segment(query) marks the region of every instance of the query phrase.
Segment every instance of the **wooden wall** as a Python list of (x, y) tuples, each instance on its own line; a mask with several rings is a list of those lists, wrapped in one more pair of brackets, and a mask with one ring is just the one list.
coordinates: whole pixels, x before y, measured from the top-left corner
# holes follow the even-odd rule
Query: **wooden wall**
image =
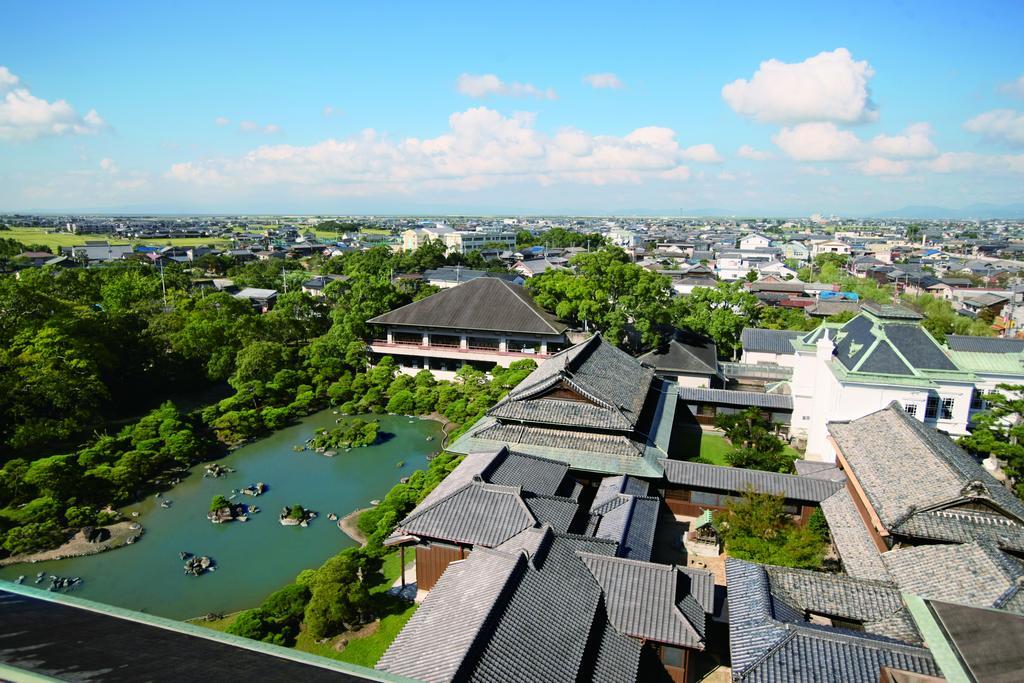
[(437, 581), (451, 562), (463, 559), (468, 556), (470, 549), (451, 545), (433, 543), (426, 546), (416, 546), (416, 572), (417, 588), (429, 591), (435, 585)]

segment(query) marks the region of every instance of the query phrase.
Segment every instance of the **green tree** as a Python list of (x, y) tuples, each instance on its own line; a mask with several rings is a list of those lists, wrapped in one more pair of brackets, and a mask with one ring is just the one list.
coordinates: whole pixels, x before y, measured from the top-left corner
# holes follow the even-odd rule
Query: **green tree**
[(810, 569), (820, 568), (827, 546), (816, 533), (795, 523), (790, 515), (785, 512), (784, 499), (780, 496), (759, 493), (749, 490), (738, 500), (728, 502), (725, 510), (714, 515), (714, 524), (726, 547), (726, 552), (733, 557), (759, 563)]
[[(648, 347), (658, 344), (665, 324), (669, 321), (669, 308), (672, 290), (669, 279), (632, 263), (625, 251), (612, 247), (606, 247), (596, 252), (576, 255), (571, 262), (575, 270), (550, 270), (529, 280), (528, 287), (539, 305), (573, 324), (602, 332), (609, 342), (619, 346)], [(630, 339), (635, 333), (636, 341)]]
[(1024, 498), (1024, 428), (1024, 385), (1014, 384), (999, 384), (996, 392), (983, 395), (988, 408), (972, 417), (972, 431), (958, 440), (959, 445), (969, 451), (981, 456), (994, 455), (1005, 464), (1004, 470), (1014, 483), (1018, 497)]
[(713, 288), (696, 287), (689, 296), (675, 299), (672, 310), (672, 321), (675, 326), (708, 336), (716, 343), (720, 356), (730, 359), (741, 348), (740, 337), (743, 328), (750, 325), (757, 319), (759, 303), (756, 297), (742, 288), (739, 283), (730, 283), (720, 282)]

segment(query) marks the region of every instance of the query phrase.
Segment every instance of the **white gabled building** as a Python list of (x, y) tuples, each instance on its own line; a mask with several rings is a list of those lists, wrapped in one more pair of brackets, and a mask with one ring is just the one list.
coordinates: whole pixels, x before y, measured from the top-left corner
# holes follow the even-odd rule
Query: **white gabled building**
[(827, 422), (856, 419), (897, 401), (908, 414), (928, 425), (952, 435), (966, 435), (978, 377), (969, 370), (961, 368), (921, 325), (921, 316), (905, 307), (868, 303), (860, 315), (842, 325), (826, 324), (794, 341), (795, 357), (792, 385), (793, 409), (792, 434), (806, 438), (806, 458), (814, 460), (834, 461), (835, 455), (828, 441)]

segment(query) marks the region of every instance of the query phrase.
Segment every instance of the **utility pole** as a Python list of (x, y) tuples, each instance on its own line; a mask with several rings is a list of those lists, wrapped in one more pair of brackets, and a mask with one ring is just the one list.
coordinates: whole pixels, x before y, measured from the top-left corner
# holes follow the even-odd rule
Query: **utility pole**
[(160, 264), (160, 270), (163, 302), (165, 309), (167, 305), (166, 288), (164, 276), (164, 272), (163, 261), (161, 257)]
[(286, 271), (284, 267), (282, 265), (282, 278), (284, 293), (287, 294), (287, 286)]

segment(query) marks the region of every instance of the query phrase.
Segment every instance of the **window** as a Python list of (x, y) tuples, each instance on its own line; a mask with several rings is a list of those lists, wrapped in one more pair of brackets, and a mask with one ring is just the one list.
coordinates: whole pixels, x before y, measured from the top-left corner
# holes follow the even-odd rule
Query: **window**
[(911, 416), (916, 416), (917, 410), (917, 404), (906, 404), (902, 407), (904, 407), (904, 412)]
[(972, 393), (971, 410), (980, 410), (985, 408), (985, 402), (983, 398), (983, 394), (975, 389)]
[(949, 420), (953, 419), (953, 412), (955, 399), (951, 398), (943, 398), (941, 404), (941, 419), (945, 420)]
[(939, 399), (937, 396), (928, 396), (925, 411), (925, 419), (935, 419), (938, 413)]
[(681, 668), (683, 665), (683, 651), (679, 648), (662, 645), (661, 648), (661, 661), (667, 666), (677, 667)]

